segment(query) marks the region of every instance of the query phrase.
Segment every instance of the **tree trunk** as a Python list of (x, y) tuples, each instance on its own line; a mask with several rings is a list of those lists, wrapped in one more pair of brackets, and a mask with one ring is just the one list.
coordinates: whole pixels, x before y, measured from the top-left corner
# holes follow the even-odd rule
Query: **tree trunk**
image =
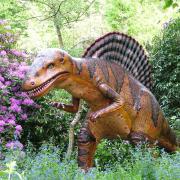
[(60, 26), (57, 24), (56, 25), (56, 21), (54, 18), (54, 25), (57, 33), (59, 45), (60, 45), (60, 48), (63, 48), (64, 46), (61, 32)]

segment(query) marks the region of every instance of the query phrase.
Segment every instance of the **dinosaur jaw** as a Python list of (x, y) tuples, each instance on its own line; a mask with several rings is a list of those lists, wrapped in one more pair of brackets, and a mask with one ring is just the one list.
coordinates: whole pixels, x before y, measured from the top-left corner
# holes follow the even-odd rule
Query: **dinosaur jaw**
[(44, 82), (44, 83), (33, 89), (26, 91), (26, 93), (27, 93), (29, 97), (34, 98), (38, 98), (43, 96), (49, 92), (54, 86), (55, 81), (58, 79), (58, 80), (62, 78), (63, 79), (67, 74), (68, 76), (69, 72), (64, 72), (66, 71), (59, 73), (54, 76), (48, 80)]

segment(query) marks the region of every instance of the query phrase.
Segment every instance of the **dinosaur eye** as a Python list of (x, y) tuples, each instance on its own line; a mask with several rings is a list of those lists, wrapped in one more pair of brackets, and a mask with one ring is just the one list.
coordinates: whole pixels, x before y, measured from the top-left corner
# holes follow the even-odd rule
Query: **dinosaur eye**
[(52, 63), (48, 65), (47, 68), (49, 69), (53, 69), (54, 68), (54, 64)]
[(64, 62), (64, 58), (62, 57), (58, 60), (62, 63)]

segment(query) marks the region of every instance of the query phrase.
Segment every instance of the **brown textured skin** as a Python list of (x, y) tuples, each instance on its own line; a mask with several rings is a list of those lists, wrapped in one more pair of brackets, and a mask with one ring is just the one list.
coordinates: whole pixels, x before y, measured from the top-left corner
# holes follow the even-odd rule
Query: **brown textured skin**
[(52, 72), (46, 64), (41, 68), (33, 75), (33, 73), (28, 74), (23, 86), (24, 90), (30, 90), (38, 86), (59, 72), (68, 72), (67, 74), (58, 76), (54, 82), (44, 91), (33, 97), (36, 98), (42, 96), (48, 92), (53, 88), (57, 88), (64, 89), (72, 95), (72, 105), (67, 105), (59, 103), (52, 103), (53, 106), (66, 111), (74, 113), (78, 111), (79, 99), (85, 100), (88, 104), (90, 108), (83, 126), (78, 137), (78, 163), (80, 167), (86, 170), (93, 166), (93, 158), (97, 145), (102, 138), (116, 138), (120, 136), (123, 139), (128, 140), (135, 145), (142, 141), (147, 141), (151, 144), (157, 143), (160, 147), (164, 147), (167, 151), (172, 152), (176, 150), (177, 146), (175, 135), (170, 128), (160, 108), (158, 103), (152, 93), (136, 80), (125, 72), (120, 66), (114, 63), (102, 62), (95, 60), (96, 66), (91, 62), (94, 60), (81, 59), (77, 59), (61, 52), (56, 52), (52, 57), (52, 62), (56, 64)]

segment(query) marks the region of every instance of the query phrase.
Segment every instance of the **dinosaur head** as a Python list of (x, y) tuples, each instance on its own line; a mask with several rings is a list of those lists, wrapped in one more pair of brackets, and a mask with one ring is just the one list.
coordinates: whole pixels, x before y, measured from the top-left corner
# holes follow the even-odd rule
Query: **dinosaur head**
[(26, 77), (24, 81), (22, 86), (23, 90), (27, 92), (29, 96), (33, 98), (37, 98), (42, 96), (46, 94), (52, 89), (58, 85), (62, 83), (63, 84), (68, 78), (72, 72), (73, 67), (72, 63), (71, 58), (66, 52), (60, 49), (53, 48), (49, 48), (42, 51), (38, 53), (37, 57), (35, 59), (26, 75)]

